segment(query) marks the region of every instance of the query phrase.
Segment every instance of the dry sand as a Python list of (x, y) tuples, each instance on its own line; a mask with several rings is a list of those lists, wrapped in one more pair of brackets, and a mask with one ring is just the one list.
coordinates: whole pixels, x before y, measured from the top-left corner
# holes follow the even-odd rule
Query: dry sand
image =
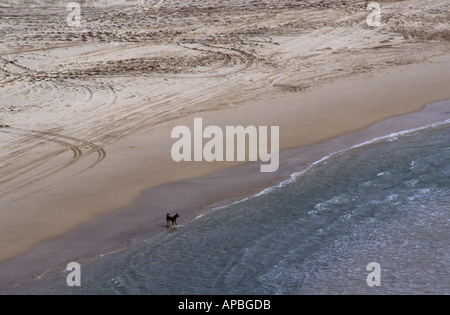
[[(366, 1), (175, 1), (167, 0), (156, 10), (150, 0), (142, 5), (110, 6), (82, 7), (82, 22), (80, 28), (67, 26), (64, 6), (42, 6), (45, 1), (35, 1), (36, 6), (12, 7), (5, 0), (0, 2), (0, 263), (0, 288), (19, 280), (28, 280), (66, 261), (92, 257), (128, 244), (133, 240), (163, 232), (165, 212), (181, 210), (184, 222), (189, 222), (209, 204), (239, 198), (285, 179), (290, 173), (335, 150), (399, 129), (425, 124), (430, 121), (416, 117), (413, 125), (397, 120), (332, 146), (325, 141), (366, 128), (389, 118), (421, 110), (425, 104), (450, 98), (449, 1), (381, 1), (383, 25), (377, 29), (366, 25)], [(257, 167), (234, 168), (239, 163), (174, 163), (170, 155), (172, 127), (182, 124), (192, 126), (193, 117), (202, 117), (205, 125), (280, 125), (281, 150), (323, 144), (315, 151), (300, 151), (294, 163), (289, 152), (282, 155), (279, 173), (262, 175)], [(429, 119), (437, 121), (447, 114), (444, 108)], [(128, 208), (144, 190), (154, 187)]]

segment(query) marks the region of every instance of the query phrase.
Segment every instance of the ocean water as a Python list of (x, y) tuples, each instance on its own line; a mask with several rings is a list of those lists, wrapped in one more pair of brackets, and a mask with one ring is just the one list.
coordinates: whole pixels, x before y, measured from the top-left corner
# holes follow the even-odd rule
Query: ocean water
[[(327, 157), (301, 173), (293, 175), (291, 180), (234, 204), (212, 210), (188, 224), (172, 229), (157, 239), (144, 241), (134, 249), (118, 254), (110, 255), (82, 267), (81, 287), (69, 288), (63, 277), (32, 289), (34, 293), (71, 294), (327, 294), (450, 294), (450, 228), (450, 124), (444, 124), (432, 128), (388, 137)], [(381, 267), (380, 286), (369, 287), (366, 280), (370, 272), (366, 266), (376, 261)]]

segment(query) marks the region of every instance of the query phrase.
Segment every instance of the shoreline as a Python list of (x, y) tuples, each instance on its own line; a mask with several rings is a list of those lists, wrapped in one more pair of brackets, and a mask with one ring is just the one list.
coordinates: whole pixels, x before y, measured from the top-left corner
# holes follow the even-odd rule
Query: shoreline
[[(277, 187), (281, 187), (295, 178), (308, 169), (323, 161), (356, 149), (406, 135), (431, 129), (450, 124), (450, 113), (448, 109), (450, 105), (450, 99), (427, 104), (423, 110), (397, 117), (393, 117), (377, 123), (363, 130), (347, 134), (306, 147), (284, 150), (280, 156), (290, 161), (289, 166), (284, 165), (283, 174), (291, 174), (285, 180), (270, 186), (261, 185), (260, 188), (255, 188), (247, 194), (238, 197), (230, 195), (219, 202), (207, 204), (197, 201), (204, 206), (197, 208), (187, 207), (185, 212), (189, 214), (189, 220), (179, 226), (188, 226), (203, 215), (214, 215), (214, 211), (236, 202), (241, 202), (250, 198), (257, 197)], [(149, 188), (142, 192), (133, 205), (114, 213), (103, 216), (89, 223), (62, 237), (78, 238), (92, 228), (101, 225), (107, 226), (116, 221), (122, 221), (129, 216), (134, 216), (134, 225), (146, 219), (140, 210), (164, 190), (165, 197), (168, 202), (174, 189), (183, 190), (184, 182), (196, 182), (204, 187), (216, 183), (219, 178), (230, 178), (246, 172), (253, 174), (255, 169), (259, 168), (259, 163), (253, 163), (219, 172), (215, 174), (196, 179), (191, 179)], [(121, 236), (122, 247), (111, 248), (108, 252), (99, 253), (79, 260), (83, 266), (108, 256), (117, 254), (132, 249), (142, 241), (151, 242), (156, 241), (161, 236), (171, 232), (170, 228), (159, 233), (153, 229), (146, 232), (136, 231)], [(66, 265), (58, 265), (36, 276), (31, 280), (16, 283), (11, 289), (0, 290), (1, 294), (21, 294), (22, 290), (30, 289), (25, 284), (38, 287), (49, 281), (55, 281), (59, 276), (62, 280), (67, 274), (63, 271)], [(312, 163), (301, 158), (307, 151), (312, 150), (316, 153), (325, 149), (331, 152)], [(192, 192), (204, 197), (203, 192), (191, 188)], [(444, 120), (436, 121), (435, 117), (442, 117), (446, 115)], [(375, 134), (380, 136), (370, 139), (369, 137)], [(343, 143), (349, 145), (339, 150)], [(385, 133), (390, 126), (392, 132)], [(391, 127), (400, 122), (395, 129)], [(299, 169), (298, 163), (303, 164)], [(332, 152), (331, 148), (338, 149)], [(162, 228), (162, 224), (156, 226)], [(206, 183), (199, 183), (206, 180)]]
[[(411, 113), (393, 116), (371, 124), (367, 127), (346, 133), (314, 143), (291, 148), (283, 141), (280, 156), (280, 170), (272, 174), (263, 174), (259, 172), (259, 162), (230, 167), (197, 177), (190, 177), (144, 189), (132, 204), (115, 211), (104, 214), (80, 225), (69, 232), (38, 244), (33, 249), (0, 264), (0, 286), (9, 288), (0, 291), (1, 293), (8, 292), (34, 282), (32, 279), (50, 278), (54, 276), (62, 276), (55, 270), (62, 270), (61, 266), (70, 261), (89, 261), (128, 248), (143, 239), (155, 238), (161, 233), (166, 233), (164, 217), (168, 209), (176, 209), (182, 216), (179, 223), (190, 222), (213, 207), (227, 204), (251, 196), (288, 179), (294, 173), (299, 172), (326, 156), (358, 144), (393, 133), (429, 125), (441, 121), (445, 114), (449, 119), (448, 101), (429, 103), (432, 105), (418, 106), (419, 112), (415, 108)], [(204, 117), (219, 116), (216, 112), (207, 112)], [(294, 98), (300, 94), (284, 96), (284, 98)], [(329, 84), (334, 87), (342, 81)], [(21, 271), (19, 280), (17, 276), (17, 270)], [(249, 107), (241, 106), (245, 112)], [(360, 98), (365, 99), (364, 95), (359, 94)], [(373, 76), (366, 80), (375, 80)], [(179, 194), (178, 199), (172, 196)], [(234, 113), (235, 117), (241, 113)], [(111, 226), (118, 227), (111, 230)]]

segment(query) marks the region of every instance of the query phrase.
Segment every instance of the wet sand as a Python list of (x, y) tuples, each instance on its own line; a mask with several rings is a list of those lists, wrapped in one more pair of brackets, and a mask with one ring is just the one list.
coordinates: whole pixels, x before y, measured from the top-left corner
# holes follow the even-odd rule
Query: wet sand
[[(342, 7), (330, 0), (324, 8), (312, 4), (308, 8), (280, 5), (271, 10), (250, 6), (242, 3), (213, 9), (201, 8), (180, 10), (180, 2), (165, 7), (160, 13), (176, 25), (149, 17), (140, 23), (159, 23), (158, 27), (174, 33), (163, 36), (142, 31), (129, 34), (119, 28), (109, 33), (104, 31), (105, 25), (95, 18), (96, 10), (90, 13), (97, 32), (73, 32), (82, 36), (70, 44), (53, 29), (59, 22), (42, 26), (48, 32), (30, 31), (25, 35), (16, 29), (9, 33), (8, 41), (0, 43), (2, 69), (1, 86), (2, 105), (0, 123), (11, 127), (1, 129), (1, 159), (0, 286), (5, 293), (14, 284), (23, 284), (51, 270), (59, 270), (69, 261), (85, 261), (165, 232), (166, 212), (181, 213), (180, 223), (186, 224), (215, 204), (237, 200), (285, 180), (293, 173), (328, 154), (379, 136), (439, 121), (448, 114), (448, 105), (433, 107), (413, 115), (390, 118), (422, 110), (425, 104), (450, 98), (448, 86), (450, 65), (447, 34), (438, 28), (442, 16), (433, 11), (439, 4), (432, 2), (407, 1), (412, 7), (402, 12), (404, 1), (387, 3), (388, 25), (376, 31), (363, 25), (367, 12), (361, 2), (353, 7)], [(179, 125), (192, 126), (194, 117), (202, 117), (205, 125), (280, 126), (280, 170), (272, 175), (259, 173), (259, 164), (225, 163), (174, 163), (170, 156), (172, 127)], [(400, 28), (392, 16), (406, 20), (414, 14), (432, 17), (427, 33), (406, 33), (410, 28)], [(121, 15), (116, 11), (100, 11), (109, 19), (126, 19), (137, 12), (131, 9)], [(190, 41), (175, 32), (187, 28), (192, 32)], [(118, 30), (124, 38), (111, 44), (110, 37)], [(237, 12), (251, 18), (239, 25)], [(180, 22), (190, 18), (193, 22), (188, 26)], [(3, 16), (14, 10), (1, 8)], [(300, 11), (304, 13), (302, 23), (297, 20)], [(13, 35), (23, 41), (12, 42)]]

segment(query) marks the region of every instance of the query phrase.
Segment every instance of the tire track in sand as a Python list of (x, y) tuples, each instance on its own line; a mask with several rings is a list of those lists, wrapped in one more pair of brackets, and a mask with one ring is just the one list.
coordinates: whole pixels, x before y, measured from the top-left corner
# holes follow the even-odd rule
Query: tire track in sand
[[(2, 190), (0, 197), (8, 194), (19, 188), (24, 187), (42, 180), (63, 170), (74, 164), (84, 158), (96, 153), (98, 158), (89, 166), (71, 175), (74, 176), (78, 175), (96, 166), (106, 158), (106, 151), (101, 147), (89, 141), (59, 134), (54, 132), (31, 130), (10, 127), (8, 128), (1, 128), (0, 131), (7, 132), (12, 131), (27, 137), (31, 136), (38, 139), (58, 144), (66, 148), (63, 150), (58, 150), (43, 156), (33, 161), (25, 168), (17, 168), (1, 173), (1, 178), (0, 185), (5, 185), (6, 183), (18, 178), (18, 177), (34, 171), (39, 167), (43, 166), (50, 161), (68, 150), (73, 151), (73, 156), (70, 161), (58, 167), (52, 167), (38, 172), (25, 180), (20, 181)], [(4, 163), (9, 158), (16, 160), (17, 155), (11, 154), (7, 157), (2, 159)], [(26, 149), (22, 149), (20, 153), (22, 154), (26, 152)], [(13, 201), (16, 201), (30, 195), (30, 194), (29, 194)], [(44, 189), (40, 189), (31, 193), (33, 194)], [(6, 175), (10, 175), (7, 179), (3, 179)], [(52, 185), (43, 188), (46, 189)]]

